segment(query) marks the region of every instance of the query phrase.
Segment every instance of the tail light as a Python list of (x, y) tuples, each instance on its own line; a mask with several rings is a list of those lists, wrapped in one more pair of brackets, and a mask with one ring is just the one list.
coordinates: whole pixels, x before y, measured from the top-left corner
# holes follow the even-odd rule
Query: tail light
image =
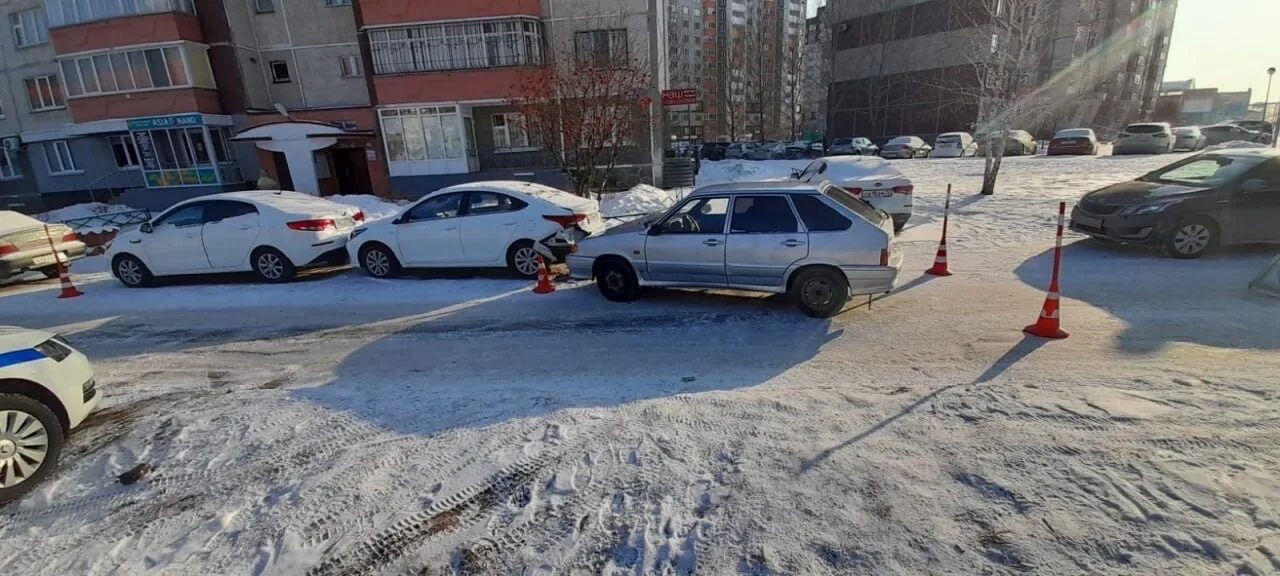
[(287, 227), (293, 230), (304, 231), (322, 231), (330, 228), (337, 229), (336, 223), (331, 219), (311, 219), (309, 220), (303, 220), (288, 222)]
[(587, 215), (574, 213), (569, 215), (543, 215), (542, 217), (547, 220), (554, 222), (560, 225), (564, 228), (568, 228), (587, 219)]
[(355, 222), (365, 222), (366, 218), (362, 211), (357, 211), (352, 217)]
[(0, 244), (0, 255), (5, 255), (14, 253), (18, 252), (17, 246), (13, 244)]
[(852, 195), (856, 197), (860, 197), (863, 192), (863, 188), (853, 187), (844, 188), (845, 191)]
[(880, 266), (889, 266), (890, 256), (890, 250), (886, 248), (880, 251)]
[(70, 231), (62, 235), (61, 242), (73, 242), (79, 240), (77, 235), (74, 231)]
[(893, 192), (896, 194), (912, 195), (913, 191), (913, 185), (909, 184), (907, 185), (897, 186), (893, 187)]

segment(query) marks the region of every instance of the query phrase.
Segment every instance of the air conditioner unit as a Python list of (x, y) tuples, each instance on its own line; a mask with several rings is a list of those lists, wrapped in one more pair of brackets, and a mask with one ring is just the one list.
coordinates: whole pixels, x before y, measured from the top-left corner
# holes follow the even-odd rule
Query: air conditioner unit
[(7, 137), (0, 139), (0, 147), (2, 147), (4, 151), (13, 152), (20, 150), (21, 143), (20, 138), (15, 136)]

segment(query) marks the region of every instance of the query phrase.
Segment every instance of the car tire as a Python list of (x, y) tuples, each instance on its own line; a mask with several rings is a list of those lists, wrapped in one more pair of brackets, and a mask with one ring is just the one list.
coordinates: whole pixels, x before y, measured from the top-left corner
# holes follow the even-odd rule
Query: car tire
[(367, 275), (374, 278), (384, 279), (397, 277), (402, 270), (401, 265), (393, 252), (386, 246), (377, 242), (371, 242), (361, 247), (359, 254), (359, 260), (358, 264)]
[(521, 240), (512, 244), (507, 251), (507, 261), (508, 269), (518, 276), (525, 278), (533, 278), (537, 276), (538, 272), (537, 258), (538, 254), (534, 249), (534, 243), (530, 240)]
[(823, 267), (802, 270), (791, 285), (791, 293), (798, 306), (806, 315), (817, 318), (830, 318), (841, 311), (849, 298), (849, 291), (847, 279), (835, 269)]
[(131, 288), (147, 287), (154, 283), (154, 276), (140, 259), (130, 254), (117, 255), (112, 264), (112, 271), (116, 278), (125, 286)]
[(1170, 257), (1182, 259), (1191, 259), (1198, 258), (1214, 247), (1218, 241), (1218, 228), (1214, 222), (1204, 217), (1191, 217), (1182, 220), (1167, 233), (1163, 245), (1164, 252)]
[(60, 271), (57, 265), (54, 266), (49, 266), (39, 269), (39, 272), (43, 274), (47, 279), (52, 279), (60, 277)]
[(637, 276), (630, 264), (620, 258), (610, 257), (597, 262), (593, 268), (593, 273), (598, 289), (603, 297), (614, 302), (629, 302), (634, 300), (639, 296), (640, 288)]
[(296, 267), (283, 253), (273, 247), (261, 247), (254, 251), (251, 257), (253, 271), (260, 280), (270, 283), (283, 283), (292, 280), (296, 274)]
[[(54, 471), (57, 466), (64, 439), (62, 425), (50, 407), (29, 397), (16, 394), (0, 394), (0, 470), (5, 471), (0, 477), (0, 505), (6, 504), (22, 496), (34, 488)], [(24, 467), (28, 470), (21, 478), (14, 478), (13, 470), (22, 471)], [(33, 422), (40, 425), (35, 428)]]

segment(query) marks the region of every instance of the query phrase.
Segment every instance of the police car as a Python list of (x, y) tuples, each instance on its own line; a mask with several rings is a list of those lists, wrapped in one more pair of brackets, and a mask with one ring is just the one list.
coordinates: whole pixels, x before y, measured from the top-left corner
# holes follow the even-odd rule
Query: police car
[(0, 325), (0, 504), (13, 500), (33, 488), (55, 469), (62, 448), (65, 434), (79, 425), (90, 413), (100, 400), (91, 365), (85, 356), (70, 346), (63, 337), (50, 333)]

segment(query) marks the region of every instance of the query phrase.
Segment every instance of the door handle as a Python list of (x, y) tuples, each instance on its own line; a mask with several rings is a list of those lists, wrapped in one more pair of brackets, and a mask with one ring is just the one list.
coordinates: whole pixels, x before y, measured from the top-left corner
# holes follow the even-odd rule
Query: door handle
[(509, 222), (505, 222), (504, 221), (503, 226), (513, 226), (517, 224), (517, 222), (513, 221)]
[(782, 242), (781, 241), (781, 245), (789, 247), (795, 247), (802, 246), (806, 244), (806, 242), (792, 239), (789, 239)]
[(195, 238), (197, 235), (193, 233), (189, 233), (184, 236), (187, 238)]
[(702, 242), (702, 244), (708, 246), (713, 246), (711, 247), (722, 245), (723, 241), (712, 239), (707, 239)]
[(457, 226), (450, 226), (452, 227), (446, 227), (442, 229), (445, 231), (452, 231), (457, 229)]
[(240, 230), (248, 230), (253, 227), (250, 225), (244, 225), (239, 227)]

